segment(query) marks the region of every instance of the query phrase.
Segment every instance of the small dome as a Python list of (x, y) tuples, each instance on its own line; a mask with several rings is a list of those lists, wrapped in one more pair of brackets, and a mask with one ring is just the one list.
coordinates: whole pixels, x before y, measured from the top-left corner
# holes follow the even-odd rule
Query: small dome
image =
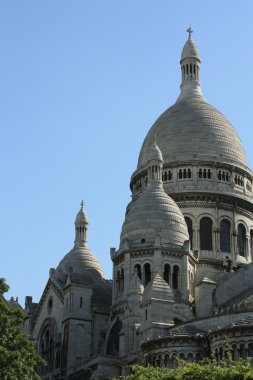
[(81, 222), (88, 224), (88, 219), (83, 207), (84, 205), (83, 200), (81, 203), (81, 208), (77, 214), (75, 222), (75, 224), (79, 224), (80, 222), (83, 223)]
[(188, 39), (185, 44), (183, 48), (181, 56), (181, 60), (185, 59), (186, 58), (195, 58), (201, 61), (198, 49), (197, 47), (191, 38), (188, 38)]
[(87, 246), (82, 247), (74, 247), (71, 251), (67, 253), (61, 261), (56, 269), (56, 272), (83, 274), (88, 270), (92, 269), (97, 271), (103, 278), (105, 277), (102, 268), (99, 263), (97, 259)]
[(90, 250), (87, 245), (87, 241), (86, 237), (88, 220), (83, 208), (84, 202), (82, 201), (80, 210), (77, 214), (75, 222), (75, 244), (72, 250), (69, 251), (60, 262), (57, 268), (56, 267), (56, 272), (61, 273), (67, 273), (82, 274), (86, 273), (90, 270), (97, 270), (95, 271), (104, 278), (104, 274), (102, 268), (99, 263), (97, 258), (95, 256)]
[(149, 184), (146, 190), (137, 198), (130, 203), (127, 209), (124, 223), (122, 227), (121, 238), (121, 247), (123, 247), (126, 240), (131, 246), (154, 245), (157, 237), (159, 236), (162, 245), (182, 247), (185, 241), (189, 239), (188, 229), (182, 213), (172, 198), (167, 195), (163, 189), (162, 183), (157, 181), (155, 184)]
[(156, 142), (156, 138), (150, 146), (149, 149), (147, 156), (147, 162), (152, 160), (159, 161), (163, 162), (163, 158), (162, 153)]

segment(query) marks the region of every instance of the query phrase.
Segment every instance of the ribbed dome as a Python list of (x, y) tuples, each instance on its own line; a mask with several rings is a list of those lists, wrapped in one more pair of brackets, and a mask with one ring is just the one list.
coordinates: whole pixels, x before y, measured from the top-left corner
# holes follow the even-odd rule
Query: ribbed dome
[(73, 249), (68, 252), (60, 262), (56, 270), (58, 272), (79, 274), (83, 274), (89, 270), (96, 270), (104, 278), (104, 274), (102, 268), (94, 254), (88, 248), (86, 235), (87, 231), (88, 220), (83, 208), (85, 203), (82, 200), (80, 209), (76, 216), (75, 223), (75, 243)]
[(204, 97), (200, 96), (190, 96), (177, 101), (174, 105), (165, 111), (152, 126), (145, 139), (139, 156), (138, 169), (145, 166), (148, 160), (148, 156), (149, 148), (153, 142), (155, 133), (157, 142), (162, 152), (164, 163), (166, 164), (176, 160), (181, 161), (188, 160), (193, 158), (214, 160), (247, 166), (246, 156), (239, 138), (235, 130), (222, 113), (221, 113), (205, 101)]
[(78, 274), (84, 274), (88, 270), (93, 269), (99, 272), (99, 273), (103, 278), (104, 274), (102, 268), (99, 263), (97, 259), (87, 246), (82, 247), (75, 247), (68, 253), (64, 257), (60, 262), (55, 271), (60, 272), (66, 273), (71, 272)]
[(197, 47), (191, 38), (188, 38), (188, 39), (185, 44), (183, 48), (181, 56), (181, 60), (185, 59), (186, 58), (197, 58), (200, 62), (200, 57), (199, 52)]
[(149, 184), (146, 190), (136, 199), (132, 201), (127, 210), (121, 234), (121, 244), (123, 244), (126, 239), (130, 244), (132, 246), (141, 244), (146, 245), (154, 245), (157, 236), (160, 236), (162, 246), (163, 245), (180, 246), (182, 247), (185, 241), (190, 239), (189, 238), (187, 227), (182, 213), (176, 204), (164, 191), (161, 183), (157, 182), (154, 184)]

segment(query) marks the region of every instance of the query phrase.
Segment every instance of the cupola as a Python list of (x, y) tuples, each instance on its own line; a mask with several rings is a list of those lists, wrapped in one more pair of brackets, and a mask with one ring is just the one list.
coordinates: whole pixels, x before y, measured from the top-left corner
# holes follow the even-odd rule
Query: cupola
[(84, 210), (84, 203), (82, 200), (80, 209), (77, 215), (75, 221), (75, 239), (74, 246), (64, 257), (60, 262), (56, 270), (57, 273), (69, 273), (80, 274), (84, 275), (89, 272), (95, 274), (96, 272), (99, 276), (104, 277), (104, 274), (102, 268), (95, 255), (91, 251), (88, 246), (87, 237), (88, 219), (86, 214)]
[(190, 26), (187, 30), (189, 34), (188, 38), (183, 48), (180, 61), (181, 67), (181, 93), (179, 99), (181, 99), (187, 96), (198, 95), (196, 94), (202, 95), (201, 91), (200, 82), (200, 67), (201, 61), (197, 46), (192, 39), (193, 31)]
[(172, 198), (167, 195), (163, 188), (163, 184), (161, 179), (163, 163), (163, 157), (160, 149), (156, 141), (156, 137), (154, 137), (149, 149), (147, 156), (148, 176), (147, 188), (136, 198), (128, 205), (124, 223), (122, 227), (120, 248), (124, 249), (126, 241), (131, 247), (150, 246), (154, 246), (158, 240), (164, 246), (176, 247), (182, 250), (185, 241), (189, 240), (189, 235), (185, 220), (181, 211)]
[(86, 239), (87, 235), (87, 231), (88, 221), (87, 217), (84, 211), (84, 203), (82, 199), (81, 203), (81, 207), (78, 213), (77, 214), (75, 222), (75, 245), (76, 247), (81, 246), (85, 246), (87, 241)]

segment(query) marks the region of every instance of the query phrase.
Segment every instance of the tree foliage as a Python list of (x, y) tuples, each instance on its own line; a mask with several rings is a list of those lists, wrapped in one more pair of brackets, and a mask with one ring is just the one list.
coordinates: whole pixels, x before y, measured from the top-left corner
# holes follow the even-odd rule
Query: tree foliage
[(205, 359), (199, 362), (191, 362), (179, 361), (177, 369), (155, 368), (149, 365), (146, 367), (139, 366), (137, 365), (132, 367), (132, 373), (126, 377), (126, 380), (253, 380), (253, 366), (250, 360), (246, 361), (240, 360), (234, 363), (229, 356), (227, 359), (218, 363), (213, 359)]
[(38, 355), (36, 353), (34, 345), (22, 329), (22, 325), (25, 316), (22, 310), (15, 308), (11, 308), (6, 302), (3, 295), (9, 288), (4, 279), (0, 277), (0, 380), (27, 380), (32, 378), (34, 380), (40, 379), (36, 372), (36, 367), (39, 365), (44, 364), (44, 360)]

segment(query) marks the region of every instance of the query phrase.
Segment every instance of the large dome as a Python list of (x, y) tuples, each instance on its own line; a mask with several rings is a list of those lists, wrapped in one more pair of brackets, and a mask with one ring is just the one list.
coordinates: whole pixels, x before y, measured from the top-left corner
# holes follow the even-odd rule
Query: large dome
[(178, 246), (182, 247), (185, 241), (189, 240), (189, 236), (185, 220), (181, 211), (174, 201), (164, 191), (161, 182), (154, 185), (149, 185), (145, 191), (136, 199), (131, 202), (127, 210), (121, 234), (121, 243), (123, 244), (125, 240), (129, 241), (131, 246), (142, 244), (145, 245), (154, 245), (157, 236), (160, 237), (162, 245)]
[(245, 167), (247, 164), (245, 153), (240, 140), (235, 130), (222, 113), (209, 104), (202, 95), (200, 83), (200, 58), (197, 46), (191, 38), (192, 29), (188, 28), (189, 37), (184, 46), (180, 60), (182, 77), (181, 87), (181, 93), (175, 104), (166, 110), (157, 120), (151, 128), (144, 141), (139, 157), (138, 166), (138, 170), (146, 166), (148, 158), (149, 148), (156, 133), (156, 140), (162, 152), (165, 166), (173, 161), (182, 162), (194, 160), (204, 160), (222, 162)]
[(140, 169), (146, 165), (148, 157), (149, 148), (152, 143), (155, 133), (157, 142), (162, 152), (165, 165), (175, 160), (180, 161), (190, 160), (195, 158), (200, 159), (211, 159), (238, 165), (247, 166), (247, 162), (244, 150), (236, 131), (224, 116), (224, 115), (205, 101), (204, 97), (200, 96), (193, 96), (180, 99), (171, 107), (164, 112), (152, 126), (145, 139), (139, 156), (138, 169)]

